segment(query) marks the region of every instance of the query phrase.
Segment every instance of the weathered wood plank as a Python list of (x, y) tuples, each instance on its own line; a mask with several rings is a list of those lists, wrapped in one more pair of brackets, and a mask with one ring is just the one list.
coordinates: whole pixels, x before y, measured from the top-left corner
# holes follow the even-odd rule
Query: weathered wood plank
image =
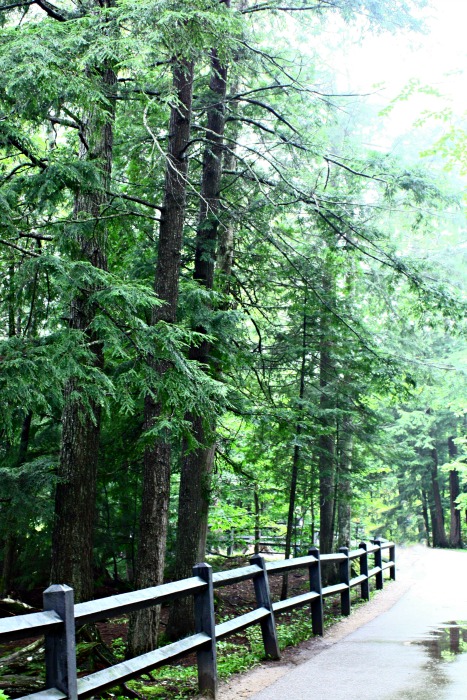
[(342, 583), (338, 584), (332, 585), (327, 586), (322, 589), (322, 596), (325, 597), (335, 594), (340, 593), (345, 590), (347, 589), (347, 585)]
[(300, 607), (320, 597), (318, 592), (311, 591), (307, 593), (296, 596), (282, 601), (278, 601), (274, 602), (272, 607), (274, 612), (280, 612), (294, 608)]
[(221, 639), (235, 632), (245, 628), (260, 621), (262, 619), (270, 615), (270, 611), (265, 608), (257, 608), (257, 609), (222, 623), (216, 625), (216, 639)]
[(24, 614), (0, 620), (0, 642), (24, 638), (25, 637), (39, 636), (50, 630), (59, 628), (64, 623), (55, 611), (46, 611), (44, 612)]
[(85, 698), (96, 692), (113, 686), (136, 677), (142, 674), (179, 657), (210, 642), (210, 638), (207, 634), (199, 633), (177, 642), (120, 663), (107, 669), (102, 670), (85, 677), (78, 679), (78, 698)]
[(250, 565), (258, 565), (262, 570), (262, 574), (255, 577), (253, 581), (254, 585), (256, 601), (258, 608), (268, 609), (269, 615), (261, 620), (260, 623), (264, 647), (266, 656), (273, 659), (280, 659), (280, 653), (270, 592), (269, 579), (264, 558), (256, 553), (250, 560)]
[(243, 580), (249, 579), (262, 573), (261, 568), (256, 565), (251, 565), (227, 571), (219, 572), (213, 574), (213, 584), (215, 588), (239, 582)]
[(379, 566), (375, 566), (375, 567), (369, 570), (368, 572), (368, 576), (369, 578), (376, 575), (381, 572), (381, 568)]
[(368, 579), (365, 575), (362, 574), (358, 576), (351, 579), (349, 583), (350, 588), (352, 588), (362, 583)]
[(215, 628), (214, 597), (212, 574), (212, 567), (206, 563), (198, 563), (193, 569), (193, 574), (201, 578), (208, 584), (205, 589), (195, 594), (194, 601), (195, 633), (203, 633), (209, 637), (211, 643), (201, 646), (197, 651), (198, 687), (201, 695), (206, 695), (214, 699), (217, 698), (218, 682)]
[(345, 584), (345, 588), (341, 592), (341, 613), (344, 617), (350, 615), (351, 609), (350, 584), (350, 562), (348, 557), (349, 547), (341, 547), (338, 551), (345, 556), (345, 560), (341, 561), (339, 565), (339, 575), (342, 584)]
[(77, 676), (75, 630), (74, 609), (74, 593), (72, 588), (66, 585), (55, 584), (48, 587), (43, 594), (44, 611), (53, 611), (62, 619), (64, 624), (57, 629), (46, 631), (45, 638), (46, 682), (47, 688), (55, 688), (64, 693), (71, 700), (77, 700)]
[(368, 544), (367, 547), (367, 554), (369, 554), (374, 553), (374, 552), (379, 550), (379, 547), (373, 544)]
[(117, 616), (176, 599), (188, 595), (205, 588), (207, 584), (198, 577), (191, 577), (182, 580), (136, 591), (103, 598), (75, 605), (75, 620), (77, 626), (103, 619)]
[(396, 549), (395, 544), (391, 543), (391, 547), (389, 549), (389, 558), (393, 565), (390, 571), (390, 576), (391, 580), (396, 580)]
[(322, 590), (322, 583), (321, 566), (320, 553), (317, 547), (312, 547), (309, 551), (309, 555), (315, 556), (316, 562), (309, 566), (309, 588), (310, 592), (314, 593), (318, 596), (311, 601), (310, 610), (311, 608), (312, 624), (313, 634), (323, 636), (324, 632), (324, 616)]
[(349, 559), (352, 560), (360, 557), (361, 556), (365, 553), (365, 550), (361, 549), (359, 549), (355, 550), (349, 551)]
[(348, 558), (343, 554), (341, 553), (333, 553), (331, 554), (321, 554), (320, 558), (321, 562), (326, 561), (331, 561), (335, 562), (343, 560)]
[(272, 575), (300, 568), (308, 567), (311, 564), (316, 562), (316, 558), (313, 556), (304, 556), (302, 557), (266, 563), (266, 569), (268, 573)]
[(374, 554), (374, 558), (375, 568), (379, 569), (375, 576), (375, 585), (377, 590), (382, 590), (384, 586), (384, 581), (382, 565), (382, 552), (381, 545), (383, 541), (378, 537), (374, 542), (377, 548)]
[(387, 561), (389, 562), (384, 562), (381, 567), (383, 571), (389, 569), (390, 569), (394, 566), (394, 562), (392, 561)]
[(389, 541), (379, 541), (378, 543), (380, 544), (381, 550), (388, 549), (395, 546), (393, 542)]
[(17, 700), (67, 700), (67, 696), (63, 693), (57, 689), (51, 688), (36, 693), (21, 697)]
[(370, 598), (370, 588), (368, 566), (368, 544), (365, 542), (360, 542), (359, 546), (363, 553), (360, 559), (360, 574), (365, 577), (361, 585), (361, 598), (368, 601)]

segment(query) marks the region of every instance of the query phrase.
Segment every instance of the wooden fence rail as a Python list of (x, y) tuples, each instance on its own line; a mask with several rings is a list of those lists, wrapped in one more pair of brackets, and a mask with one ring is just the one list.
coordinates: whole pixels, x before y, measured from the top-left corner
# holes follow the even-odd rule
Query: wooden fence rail
[[(350, 589), (360, 585), (361, 598), (369, 600), (369, 579), (374, 576), (377, 589), (383, 589), (384, 571), (388, 568), (391, 578), (395, 580), (395, 544), (382, 540), (376, 540), (371, 543), (361, 543), (358, 549), (351, 551), (344, 547), (338, 553), (321, 555), (316, 547), (310, 549), (308, 556), (266, 563), (261, 555), (251, 557), (250, 565), (224, 572), (213, 573), (211, 567), (205, 563), (196, 565), (190, 578), (142, 590), (108, 597), (74, 605), (72, 589), (65, 585), (52, 585), (44, 593), (44, 611), (0, 620), (0, 642), (45, 634), (46, 690), (23, 697), (19, 700), (75, 700), (88, 697), (166, 664), (196, 650), (200, 693), (215, 698), (217, 694), (216, 641), (255, 624), (260, 624), (266, 655), (274, 659), (280, 658), (274, 614), (309, 604), (311, 609), (313, 633), (320, 635), (324, 633), (323, 598), (340, 593), (342, 615), (350, 615)], [(87, 623), (119, 616), (174, 600), (187, 595), (194, 595), (196, 633), (182, 640), (78, 679), (76, 669), (75, 629)], [(257, 607), (249, 612), (216, 625), (214, 611), (214, 589), (248, 579), (253, 579)], [(285, 600), (272, 603), (269, 588), (269, 577), (302, 568), (309, 569), (309, 591)], [(321, 562), (333, 562), (338, 564), (340, 583), (322, 587)], [(359, 575), (351, 578), (351, 563), (355, 560), (359, 561)], [(367, 557), (374, 554), (374, 567), (369, 570)], [(384, 562), (382, 554), (387, 548), (390, 560)]]

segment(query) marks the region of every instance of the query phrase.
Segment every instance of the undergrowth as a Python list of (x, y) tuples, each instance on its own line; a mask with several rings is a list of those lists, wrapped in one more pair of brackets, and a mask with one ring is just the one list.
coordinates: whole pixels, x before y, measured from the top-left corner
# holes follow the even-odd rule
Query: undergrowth
[[(130, 681), (127, 685), (148, 700), (184, 700), (198, 695), (197, 666), (171, 665), (157, 670), (137, 681)], [(246, 671), (263, 662), (265, 658), (260, 626), (256, 625), (244, 631), (240, 640), (221, 641), (217, 643), (218, 680), (225, 680), (234, 674)], [(280, 615), (276, 617), (277, 637), (281, 651), (287, 647), (294, 646), (313, 637), (311, 616), (308, 607)], [(326, 630), (342, 618), (336, 611), (336, 602), (327, 598), (324, 602), (324, 622)], [(352, 601), (353, 610), (366, 603), (356, 597)], [(119, 647), (123, 649), (121, 640), (114, 640), (114, 653), (118, 651)], [(124, 700), (117, 690), (114, 695), (115, 700)]]

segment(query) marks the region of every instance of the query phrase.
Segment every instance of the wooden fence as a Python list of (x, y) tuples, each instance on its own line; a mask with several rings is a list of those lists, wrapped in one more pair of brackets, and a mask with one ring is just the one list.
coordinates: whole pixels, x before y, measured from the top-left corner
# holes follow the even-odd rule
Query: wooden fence
[[(318, 548), (310, 548), (308, 556), (266, 563), (260, 555), (252, 556), (249, 566), (216, 573), (205, 563), (196, 565), (190, 578), (151, 588), (104, 598), (74, 605), (72, 589), (65, 585), (52, 585), (44, 593), (44, 611), (0, 620), (0, 642), (45, 634), (46, 690), (24, 697), (20, 700), (75, 700), (88, 697), (166, 664), (196, 650), (200, 693), (215, 698), (217, 691), (216, 641), (255, 624), (260, 624), (266, 656), (277, 660), (280, 655), (276, 633), (274, 614), (309, 604), (311, 609), (313, 634), (323, 635), (323, 598), (340, 593), (342, 615), (350, 615), (350, 592), (353, 587), (360, 586), (362, 599), (369, 600), (369, 579), (374, 576), (377, 589), (383, 589), (384, 570), (389, 569), (391, 579), (395, 579), (395, 545), (391, 542), (376, 540), (370, 544), (362, 542), (357, 550), (340, 549), (339, 553), (320, 555)], [(196, 633), (182, 640), (77, 679), (75, 643), (75, 629), (85, 624), (123, 615), (155, 605), (162, 604), (189, 595), (194, 595)], [(253, 579), (257, 607), (249, 612), (216, 625), (214, 614), (214, 589), (248, 579)], [(309, 592), (285, 600), (271, 603), (268, 577), (301, 568), (309, 569)], [(338, 564), (340, 582), (322, 587), (321, 562), (334, 562)], [(359, 561), (359, 575), (351, 577), (351, 562)], [(374, 566), (369, 570), (368, 561), (370, 554), (374, 555)], [(387, 549), (389, 553), (389, 561), (383, 561), (382, 552)]]

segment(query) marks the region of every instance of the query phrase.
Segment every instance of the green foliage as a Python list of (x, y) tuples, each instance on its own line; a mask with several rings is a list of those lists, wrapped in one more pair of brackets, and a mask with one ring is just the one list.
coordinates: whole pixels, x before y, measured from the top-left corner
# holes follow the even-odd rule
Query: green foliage
[[(26, 583), (45, 581), (65, 388), (94, 421), (94, 407), (102, 408), (95, 559), (101, 581), (124, 587), (133, 584), (144, 448), (163, 437), (173, 447), (173, 486), (169, 543), (173, 544), (179, 463), (184, 452), (200, 447), (190, 430), (192, 417), (203, 416), (207, 440), (218, 446), (212, 489), (209, 544), (222, 546), (225, 532), (240, 546), (242, 536), (260, 528), (263, 538), (285, 536), (293, 460), (298, 464), (293, 540), (306, 549), (320, 529), (320, 470), (323, 437), (333, 440), (338, 492), (344, 435), (352, 435), (352, 538), (366, 537), (383, 531), (411, 539), (421, 538), (423, 499), (429, 485), (429, 451), (437, 446), (441, 463), (463, 470), (463, 456), (448, 461), (446, 439), (450, 433), (463, 435), (459, 390), (465, 379), (465, 289), (461, 208), (444, 176), (362, 144), (359, 121), (369, 117), (350, 100), (323, 95), (327, 75), (289, 35), (294, 18), (317, 34), (328, 13), (377, 31), (420, 28), (418, 9), (426, 3), (406, 0), (315, 2), (311, 11), (293, 1), (286, 19), (278, 1), (242, 8), (208, 0), (120, 0), (110, 6), (58, 4), (63, 21), (56, 21), (34, 5), (5, 11), (1, 30), (0, 145), (0, 317), (4, 331), (0, 337), (0, 493), (3, 539), (10, 532), (25, 533), (20, 578)], [(194, 111), (188, 158), (187, 201), (177, 324), (152, 323), (159, 302), (153, 291), (165, 171), (170, 111), (175, 100), (171, 77), (175, 62), (195, 63)], [(213, 48), (219, 61), (229, 67), (219, 232), (233, 231), (235, 252), (232, 275), (217, 274), (213, 291), (192, 280), (208, 110), (212, 103), (210, 56)], [(431, 150), (463, 162), (463, 133), (446, 110), (437, 116), (450, 129)], [(100, 156), (93, 152), (98, 131), (113, 122), (112, 176), (105, 187)], [(70, 307), (85, 297), (90, 320), (82, 330), (70, 329)], [(158, 420), (143, 430), (144, 400), (151, 397), (159, 407)], [(205, 342), (210, 348), (208, 365), (199, 366), (189, 351)], [(83, 249), (99, 242), (103, 263), (95, 266)], [(79, 197), (90, 197), (94, 209), (77, 215)], [(26, 416), (32, 416), (28, 445), (21, 447)], [(400, 99), (418, 90), (434, 91), (412, 83)], [(106, 70), (115, 72), (116, 84), (103, 81)], [(225, 663), (240, 664), (230, 648)], [(328, 375), (320, 367), (323, 355), (328, 359)]]

